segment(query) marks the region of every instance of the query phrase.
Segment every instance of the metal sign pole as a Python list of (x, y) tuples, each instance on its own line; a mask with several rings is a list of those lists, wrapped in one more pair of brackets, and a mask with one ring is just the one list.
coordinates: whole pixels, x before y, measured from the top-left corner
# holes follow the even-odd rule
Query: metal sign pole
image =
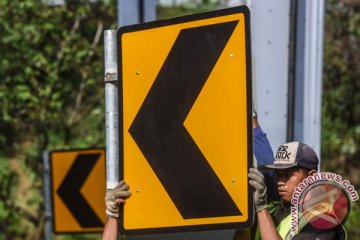
[(43, 154), (44, 174), (43, 184), (44, 192), (44, 197), (45, 213), (45, 217), (44, 236), (45, 240), (52, 240), (52, 217), (51, 196), (50, 175), (49, 152), (44, 150)]
[(104, 32), (105, 78), (104, 76), (105, 88), (105, 101), (106, 123), (106, 189), (113, 189), (119, 180), (119, 172), (118, 149), (119, 144), (118, 123), (118, 88), (117, 83), (118, 79), (117, 64), (117, 49), (116, 30), (107, 30)]

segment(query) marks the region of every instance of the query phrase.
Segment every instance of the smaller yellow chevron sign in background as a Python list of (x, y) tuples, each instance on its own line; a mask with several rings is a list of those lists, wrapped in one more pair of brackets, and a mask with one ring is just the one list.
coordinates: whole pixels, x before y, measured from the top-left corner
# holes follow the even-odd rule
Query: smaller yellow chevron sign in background
[(246, 227), (252, 224), (252, 195), (248, 185), (247, 172), (252, 163), (251, 86), (249, 11), (245, 6), (216, 11), (120, 28), (118, 33), (119, 51), (119, 67), (121, 92), (120, 101), (120, 122), (123, 144), (120, 148), (120, 163), (123, 167), (122, 177), (130, 184), (133, 194), (126, 202), (120, 221), (120, 231), (125, 234), (133, 234)]
[(55, 151), (50, 151), (51, 189), (53, 212), (53, 229), (55, 233), (70, 233), (93, 232), (102, 232), (105, 221), (105, 208), (104, 199), (106, 186), (105, 185), (105, 149), (88, 149), (86, 150), (77, 150)]

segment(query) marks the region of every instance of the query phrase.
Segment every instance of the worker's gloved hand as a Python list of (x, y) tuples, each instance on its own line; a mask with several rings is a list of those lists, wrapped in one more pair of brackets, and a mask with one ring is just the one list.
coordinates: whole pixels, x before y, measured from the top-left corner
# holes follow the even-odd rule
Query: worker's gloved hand
[(116, 185), (114, 189), (108, 190), (105, 197), (106, 211), (105, 211), (108, 216), (111, 216), (117, 218), (119, 217), (119, 204), (124, 203), (127, 198), (130, 197), (131, 193), (129, 190), (129, 185), (123, 180)]
[(262, 173), (260, 173), (257, 169), (253, 168), (251, 168), (250, 167), (248, 176), (249, 178), (249, 183), (255, 190), (254, 198), (255, 208), (256, 212), (257, 212), (266, 208), (267, 208), (267, 189), (264, 181), (264, 177)]

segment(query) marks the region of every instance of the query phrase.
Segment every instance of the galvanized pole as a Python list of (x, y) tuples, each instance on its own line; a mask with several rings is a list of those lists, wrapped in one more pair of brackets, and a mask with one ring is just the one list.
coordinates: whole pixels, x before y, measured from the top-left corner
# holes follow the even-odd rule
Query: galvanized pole
[(44, 168), (43, 175), (44, 173), (43, 184), (44, 196), (45, 214), (44, 235), (44, 239), (47, 240), (52, 240), (52, 215), (51, 196), (50, 175), (50, 165), (49, 160), (50, 162), (49, 156), (49, 152), (44, 150), (43, 155), (43, 162)]
[(294, 116), (294, 139), (305, 142), (312, 147), (319, 156), (321, 152), (321, 110), (322, 88), (323, 54), (323, 42), (325, 0), (318, 0), (314, 1), (297, 1), (297, 23), (296, 56), (295, 94), (294, 105), (295, 109)]
[(118, 79), (117, 60), (117, 45), (116, 30), (106, 30), (104, 33), (104, 42), (105, 64), (105, 75), (104, 79), (105, 85), (105, 103), (106, 125), (106, 189), (113, 189), (119, 180), (119, 165), (118, 150), (119, 146), (118, 119), (118, 87), (117, 83)]

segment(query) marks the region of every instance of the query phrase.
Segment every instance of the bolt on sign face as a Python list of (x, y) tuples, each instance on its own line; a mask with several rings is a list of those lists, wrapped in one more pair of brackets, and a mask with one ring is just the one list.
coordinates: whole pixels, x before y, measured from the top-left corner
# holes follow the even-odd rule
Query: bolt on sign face
[(132, 195), (123, 207), (120, 219), (120, 232), (125, 235), (138, 234), (234, 228), (250, 226), (253, 220), (252, 205), (252, 195), (248, 185), (247, 172), (252, 163), (251, 82), (249, 16), (249, 11), (247, 7), (232, 8), (171, 19), (123, 27), (118, 30), (119, 90), (120, 137), (123, 143), (119, 146), (121, 172), (120, 176), (128, 182), (131, 187)]
[(105, 149), (83, 149), (81, 150), (55, 150), (50, 152), (51, 195), (52, 205), (53, 229), (54, 233), (73, 233), (102, 232), (105, 221), (105, 206), (104, 202), (105, 190)]

